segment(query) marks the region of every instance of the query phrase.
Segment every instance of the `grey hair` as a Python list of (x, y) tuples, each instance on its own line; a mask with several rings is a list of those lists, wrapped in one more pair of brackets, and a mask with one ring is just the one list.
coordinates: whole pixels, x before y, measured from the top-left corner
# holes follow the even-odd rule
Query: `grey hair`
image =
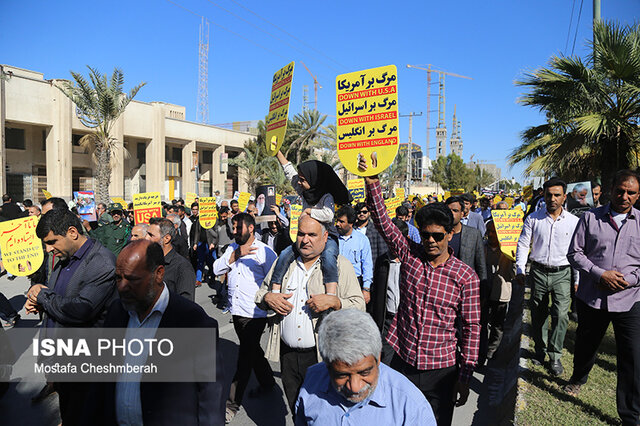
[(380, 331), (369, 314), (355, 309), (343, 309), (329, 313), (321, 323), (318, 333), (318, 343), (319, 351), (325, 363), (329, 364), (335, 361), (341, 361), (352, 366), (364, 358), (370, 355), (379, 361), (382, 348)]
[(142, 232), (146, 233), (148, 229), (149, 225), (145, 223), (139, 223), (141, 224), (134, 225), (132, 229), (135, 228), (141, 228)]
[(179, 215), (172, 213), (166, 216), (166, 218), (172, 221), (174, 225), (178, 225), (179, 228), (182, 222), (179, 216)]

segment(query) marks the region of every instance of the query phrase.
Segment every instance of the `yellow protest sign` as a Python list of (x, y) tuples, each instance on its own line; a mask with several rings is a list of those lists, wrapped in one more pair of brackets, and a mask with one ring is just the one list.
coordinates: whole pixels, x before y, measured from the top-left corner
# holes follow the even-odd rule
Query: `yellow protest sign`
[(496, 204), (500, 202), (501, 200), (502, 202), (502, 197), (498, 195), (496, 195), (493, 200), (494, 204)]
[(290, 94), (294, 69), (294, 61), (287, 65), (276, 72), (273, 77), (268, 116), (265, 121), (266, 129), (266, 134), (265, 141), (267, 153), (271, 156), (275, 156), (280, 149), (285, 137), (288, 121)]
[[(339, 75), (336, 79), (337, 101), (337, 134), (338, 154), (341, 162), (348, 171), (360, 176), (372, 176), (385, 170), (394, 162), (399, 146), (399, 133), (397, 79), (397, 71), (395, 65), (381, 67)], [(358, 165), (361, 158), (365, 160), (368, 167), (366, 171), (359, 169)]]
[(35, 215), (22, 218), (16, 219), (0, 223), (0, 249), (2, 253), (2, 261), (5, 268), (10, 274), (17, 276), (27, 276), (32, 274), (38, 270), (44, 260), (44, 253), (41, 241), (36, 235), (35, 231), (39, 218)]
[(276, 205), (281, 205), (282, 199), (283, 196), (280, 194), (276, 193), (275, 198)]
[(162, 217), (161, 197), (160, 192), (149, 192), (145, 193), (135, 194), (133, 196), (134, 212), (135, 224), (145, 223), (149, 224), (149, 219), (155, 217)]
[(526, 201), (530, 200), (533, 196), (533, 185), (528, 185), (523, 188), (523, 197), (525, 201)]
[(498, 239), (500, 244), (501, 251), (512, 260), (515, 261), (518, 240), (523, 227), (523, 218), (524, 214), (521, 210), (515, 209), (517, 210), (492, 210), (491, 212), (494, 222)]
[[(451, 197), (451, 192), (449, 191), (445, 191), (443, 197), (444, 200), (449, 199), (447, 198)], [(439, 193), (438, 195), (440, 195)]]
[(48, 199), (52, 198), (52, 194), (49, 191), (42, 189), (43, 194), (44, 194), (46, 199)]
[(450, 192), (452, 197), (453, 196), (458, 196), (464, 194), (465, 192), (464, 188), (456, 188), (458, 189), (452, 189)]
[(125, 209), (127, 209), (128, 208), (128, 204), (123, 198), (119, 197), (112, 197), (111, 200), (115, 203), (119, 204)]
[(514, 199), (513, 197), (507, 197), (503, 200), (508, 204), (510, 210), (513, 207)]
[(216, 201), (216, 197), (201, 197), (199, 200), (199, 220), (200, 224), (203, 228), (208, 229), (212, 228), (215, 224), (218, 216)]
[(447, 198), (449, 197), (444, 197), (448, 194), (447, 193), (446, 191), (444, 195), (442, 194), (437, 194), (437, 198), (438, 202), (442, 202)]
[(299, 220), (300, 216), (302, 212), (302, 206), (297, 204), (292, 204), (290, 208), (291, 215), (290, 226), (290, 230), (289, 234), (292, 241), (295, 242), (297, 237)]
[(404, 201), (406, 197), (405, 196), (405, 189), (403, 188), (396, 188), (396, 196), (399, 198), (403, 201)]
[[(417, 196), (417, 200), (415, 208), (416, 211), (425, 206), (425, 203), (423, 199), (419, 196)], [(415, 212), (414, 213), (415, 215)]]
[(347, 181), (347, 187), (352, 196), (353, 199), (358, 201), (366, 199), (365, 190), (365, 184), (364, 179), (360, 178), (356, 179), (351, 179)]
[(247, 192), (241, 192), (239, 195), (238, 200), (239, 210), (240, 212), (244, 212), (246, 210), (251, 194)]
[(193, 203), (195, 202), (196, 198), (198, 198), (196, 193), (191, 192), (187, 192), (186, 194), (185, 203), (187, 208), (190, 208)]
[(392, 219), (396, 217), (396, 208), (400, 206), (403, 200), (398, 197), (393, 197), (395, 198), (390, 198), (386, 200), (385, 201), (385, 205), (387, 209), (387, 213), (390, 218)]

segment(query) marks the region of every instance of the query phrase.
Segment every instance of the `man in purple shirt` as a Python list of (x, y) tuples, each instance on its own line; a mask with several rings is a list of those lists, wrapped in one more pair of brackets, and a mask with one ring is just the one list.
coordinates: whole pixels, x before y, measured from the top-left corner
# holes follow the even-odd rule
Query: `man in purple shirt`
[(576, 339), (573, 376), (565, 387), (567, 393), (575, 396), (587, 381), (589, 373), (594, 363), (598, 347), (610, 323), (613, 323), (617, 349), (617, 409), (623, 425), (637, 425), (640, 421), (640, 302), (640, 247), (638, 243), (640, 236), (640, 211), (632, 207), (639, 197), (640, 176), (631, 170), (621, 170), (615, 175), (612, 187), (611, 202), (584, 214), (577, 225), (567, 256), (572, 266), (580, 271), (580, 279), (576, 297), (579, 320)]

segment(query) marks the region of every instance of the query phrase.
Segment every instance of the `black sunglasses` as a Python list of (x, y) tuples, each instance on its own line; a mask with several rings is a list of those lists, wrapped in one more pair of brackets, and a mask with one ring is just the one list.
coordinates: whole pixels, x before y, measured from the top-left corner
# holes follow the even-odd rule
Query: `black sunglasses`
[(439, 242), (443, 240), (445, 238), (446, 234), (442, 232), (433, 232), (420, 231), (420, 235), (423, 240), (428, 241), (431, 237), (433, 238), (435, 242)]
[(357, 213), (360, 214), (367, 214), (368, 212), (368, 210), (361, 210)]

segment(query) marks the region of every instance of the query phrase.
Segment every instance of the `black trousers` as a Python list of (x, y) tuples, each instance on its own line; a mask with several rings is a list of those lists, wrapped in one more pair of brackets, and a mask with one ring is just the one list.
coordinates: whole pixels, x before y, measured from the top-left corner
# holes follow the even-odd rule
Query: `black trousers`
[(17, 312), (10, 303), (8, 299), (0, 291), (0, 318), (6, 321), (11, 321), (17, 314)]
[(280, 355), (281, 377), (285, 393), (291, 414), (294, 415), (295, 411), (295, 406), (298, 395), (306, 374), (307, 368), (317, 363), (317, 352), (316, 347), (305, 349), (295, 349), (291, 348), (281, 341), (280, 346)]
[(83, 419), (83, 409), (87, 401), (87, 396), (91, 388), (92, 383), (80, 382), (56, 382), (53, 385), (58, 394), (59, 400), (59, 406), (61, 419), (64, 426), (79, 426), (85, 424), (86, 419)]
[(387, 341), (386, 337), (395, 316), (395, 313), (386, 312), (383, 326), (382, 335), (382, 350), (381, 361), (385, 364), (389, 366), (391, 365), (391, 362), (395, 354), (395, 352), (391, 346)]
[(578, 324), (574, 355), (574, 369), (571, 379), (571, 383), (585, 384), (595, 361), (597, 351), (609, 325), (612, 321), (615, 334), (617, 362), (617, 383), (616, 396), (618, 413), (624, 425), (636, 425), (640, 423), (640, 302), (635, 303), (631, 310), (624, 312), (611, 312), (604, 310), (592, 308), (576, 297), (576, 303), (578, 314)]
[(260, 339), (266, 325), (266, 318), (248, 318), (237, 316), (233, 316), (233, 322), (235, 330), (240, 342), (236, 371), (231, 384), (229, 399), (227, 401), (226, 406), (236, 412), (239, 410), (245, 390), (253, 370), (261, 387), (269, 388), (275, 385), (275, 381), (273, 377), (273, 372), (268, 362), (260, 345)]
[(423, 393), (430, 404), (434, 413), (438, 426), (451, 426), (454, 407), (454, 389), (458, 379), (458, 370), (456, 366), (453, 366), (440, 369), (428, 370), (420, 370), (407, 363), (395, 353), (391, 363), (391, 367), (405, 376)]

